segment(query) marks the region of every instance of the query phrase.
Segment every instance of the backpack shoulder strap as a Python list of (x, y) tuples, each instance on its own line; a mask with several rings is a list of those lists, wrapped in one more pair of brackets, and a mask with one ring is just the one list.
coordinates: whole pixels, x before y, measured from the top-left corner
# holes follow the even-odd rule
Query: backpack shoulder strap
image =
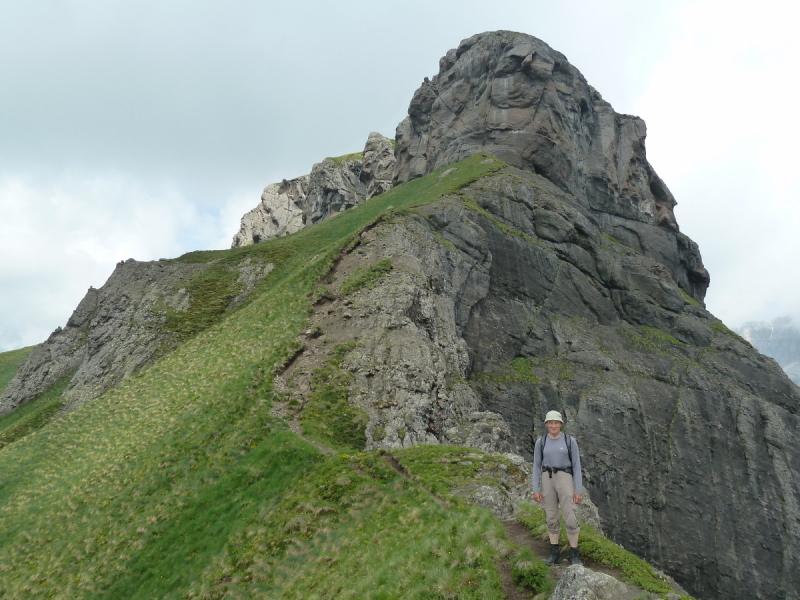
[(572, 458), (571, 448), (572, 444), (572, 439), (569, 435), (565, 433), (565, 439), (567, 447), (568, 454), (568, 458), (570, 462), (571, 467), (573, 463)]
[(546, 443), (547, 435), (544, 435), (540, 437), (541, 444), (540, 445), (540, 465), (543, 469), (544, 450), (544, 447)]

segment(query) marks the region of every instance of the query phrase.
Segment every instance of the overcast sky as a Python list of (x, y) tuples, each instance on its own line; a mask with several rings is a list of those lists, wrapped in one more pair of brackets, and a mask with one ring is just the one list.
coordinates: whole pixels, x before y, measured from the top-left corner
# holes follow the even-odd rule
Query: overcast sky
[(307, 173), (322, 158), (361, 150), (370, 130), (392, 137), (418, 85), (438, 71), (438, 58), (465, 38), (485, 30), (510, 29), (535, 35), (563, 53), (619, 112), (640, 115), (648, 124), (647, 157), (678, 200), (676, 215), (682, 231), (697, 241), (712, 279), (706, 306), (730, 326), (790, 314), (800, 323), (800, 281), (795, 264), (800, 252), (798, 186), (800, 121), (794, 117), (800, 45), (786, 1), (678, 0), (672, 2), (539, 0), (480, 2), (469, 0), (294, 2), (260, 1), (0, 1), (0, 352), (37, 343), (66, 321), (89, 286), (101, 287), (121, 259), (153, 260), (194, 250), (228, 248), (242, 214), (256, 205), (266, 184)]

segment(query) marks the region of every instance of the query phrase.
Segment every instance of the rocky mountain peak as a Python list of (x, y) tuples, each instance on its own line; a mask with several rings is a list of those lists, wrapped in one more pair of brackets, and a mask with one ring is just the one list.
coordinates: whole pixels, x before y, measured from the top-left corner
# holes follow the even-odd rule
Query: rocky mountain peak
[(680, 233), (673, 212), (676, 200), (645, 157), (646, 126), (641, 118), (617, 113), (564, 56), (533, 36), (506, 31), (481, 33), (466, 39), (440, 59), (438, 75), (424, 81), (411, 100), (407, 118), (397, 126), (395, 184), (405, 182), (482, 151), (494, 155), (511, 165), (543, 176), (578, 199), (597, 217), (605, 233), (664, 264), (681, 288), (696, 300), (702, 301), (710, 280), (696, 245)]

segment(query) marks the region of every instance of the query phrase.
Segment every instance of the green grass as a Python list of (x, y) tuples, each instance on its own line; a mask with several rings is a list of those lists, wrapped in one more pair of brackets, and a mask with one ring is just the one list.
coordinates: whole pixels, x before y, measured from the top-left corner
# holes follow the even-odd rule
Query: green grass
[(442, 445), (419, 445), (408, 448), (393, 451), (393, 456), (413, 478), (433, 493), (446, 496), (461, 488), (471, 484), (485, 484), (497, 486), (496, 476), (503, 465), (503, 469), (520, 483), (525, 480), (526, 475), (504, 456), (495, 454), (489, 454), (470, 448)]
[(327, 157), (326, 160), (332, 161), (339, 168), (343, 162), (354, 162), (363, 160), (363, 152), (356, 152), (352, 153), (343, 155), (336, 157)]
[[(621, 570), (626, 581), (633, 584), (646, 591), (661, 595), (668, 593), (675, 593), (674, 589), (664, 580), (655, 573), (651, 565), (614, 543), (598, 532), (590, 525), (582, 522), (579, 538), (579, 545), (581, 556), (585, 559), (592, 560)], [(517, 520), (529, 528), (534, 535), (539, 536), (546, 533), (546, 519), (544, 510), (529, 503), (523, 503), (516, 516)], [(568, 543), (563, 522), (559, 539), (561, 546)], [(681, 596), (685, 600), (692, 600), (690, 596)]]
[(337, 346), (324, 366), (316, 369), (312, 373), (311, 380), (313, 391), (310, 395), (300, 419), (305, 435), (330, 447), (343, 452), (356, 452), (362, 450), (366, 444), (365, 428), (368, 421), (367, 416), (360, 408), (348, 404), (348, 384), (352, 382), (353, 377), (351, 373), (339, 369), (346, 354), (355, 347), (355, 342)]
[(54, 416), (64, 403), (62, 395), (75, 373), (70, 373), (51, 386), (44, 392), (7, 415), (0, 417), (0, 449), (42, 427)]
[[(358, 457), (358, 466), (340, 457), (324, 457), (270, 416), (273, 375), (297, 345), (297, 336), (307, 328), (313, 289), (328, 272), (344, 246), (391, 207), (402, 211), (458, 191), (460, 187), (504, 166), (498, 161), (483, 166), (484, 154), (457, 163), (455, 172), (440, 182), (437, 172), (398, 187), (322, 223), (286, 237), (243, 248), (187, 254), (174, 260), (205, 265), (187, 284), (194, 301), (189, 313), (169, 316), (168, 325), (183, 340), (172, 353), (71, 414), (31, 431), (0, 450), (0, 511), (0, 598), (151, 598), (216, 597), (229, 588), (241, 597), (258, 596), (263, 585), (267, 596), (314, 597), (307, 587), (323, 577), (362, 597), (432, 597), (425, 590), (444, 590), (453, 597), (498, 597), (492, 538), (498, 522), (483, 512), (461, 506), (446, 514), (426, 495), (384, 470), (373, 455)], [(229, 267), (245, 259), (276, 266), (241, 307), (227, 313), (223, 309), (238, 288)], [(374, 575), (362, 565), (376, 557), (392, 567)], [(309, 497), (315, 513), (308, 518), (293, 502)], [(338, 562), (326, 560), (326, 548), (341, 548)], [(32, 404), (28, 413), (18, 412), (17, 425), (44, 405)], [(351, 555), (351, 540), (358, 540), (365, 552)], [(336, 385), (336, 372), (323, 385)]]
[(375, 285), (393, 269), (391, 260), (387, 258), (368, 266), (360, 267), (348, 278), (342, 283), (339, 290), (340, 296), (345, 296), (353, 293), (361, 289), (372, 287)]
[(0, 395), (10, 381), (14, 378), (18, 370), (19, 366), (37, 346), (31, 346), (23, 348), (0, 353)]
[(553, 582), (549, 577), (549, 569), (533, 552), (530, 548), (523, 548), (516, 552), (510, 562), (512, 576), (517, 583), (532, 588), (536, 594), (548, 590), (552, 587)]

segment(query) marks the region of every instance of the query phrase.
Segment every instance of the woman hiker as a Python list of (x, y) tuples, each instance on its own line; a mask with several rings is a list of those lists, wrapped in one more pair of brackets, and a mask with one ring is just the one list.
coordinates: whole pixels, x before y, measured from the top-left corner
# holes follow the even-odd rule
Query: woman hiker
[(559, 411), (548, 411), (544, 422), (549, 433), (538, 438), (535, 443), (534, 452), (533, 481), (533, 498), (538, 503), (544, 502), (546, 522), (551, 544), (551, 554), (543, 561), (548, 566), (559, 563), (560, 558), (559, 535), (560, 531), (559, 510), (560, 505), (570, 546), (570, 563), (581, 565), (578, 547), (578, 540), (580, 528), (575, 513), (575, 505), (582, 501), (582, 480), (579, 452), (577, 442), (572, 437), (560, 432), (564, 421)]

